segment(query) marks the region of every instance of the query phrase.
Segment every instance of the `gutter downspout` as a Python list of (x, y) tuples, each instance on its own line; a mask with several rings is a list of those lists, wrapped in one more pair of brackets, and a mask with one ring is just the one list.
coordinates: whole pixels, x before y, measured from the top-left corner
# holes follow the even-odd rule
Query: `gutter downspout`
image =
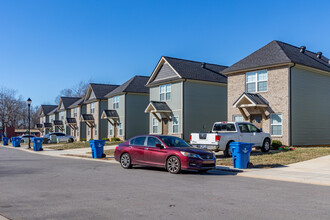
[(289, 146), (292, 146), (292, 74), (291, 69), (297, 64), (293, 63), (293, 65), (289, 67), (289, 124), (290, 122), (289, 129)]

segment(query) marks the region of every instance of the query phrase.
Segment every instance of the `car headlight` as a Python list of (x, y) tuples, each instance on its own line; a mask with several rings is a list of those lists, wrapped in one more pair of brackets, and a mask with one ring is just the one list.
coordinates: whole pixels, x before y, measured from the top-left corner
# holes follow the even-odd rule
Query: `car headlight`
[(179, 152), (184, 156), (195, 158), (199, 158), (200, 159), (201, 158), (198, 154), (190, 153), (182, 151)]

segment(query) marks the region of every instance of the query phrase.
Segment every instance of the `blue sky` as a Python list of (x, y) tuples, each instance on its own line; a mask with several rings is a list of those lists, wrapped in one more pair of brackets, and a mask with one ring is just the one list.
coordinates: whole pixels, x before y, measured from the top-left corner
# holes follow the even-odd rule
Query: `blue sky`
[(71, 87), (81, 80), (89, 80), (99, 83), (121, 84), (135, 75), (150, 75), (162, 55), (226, 65), (231, 65), (273, 40), (280, 40), (297, 46), (306, 45), (309, 51), (322, 51), (325, 56), (330, 57), (330, 30), (329, 26), (330, 16), (330, 1), (220, 1), (198, 0), (154, 1), (141, 1), (45, 0), (36, 1), (0, 0), (0, 87), (14, 89), (25, 98), (31, 97), (34, 105), (47, 104), (54, 104), (54, 100), (61, 89)]

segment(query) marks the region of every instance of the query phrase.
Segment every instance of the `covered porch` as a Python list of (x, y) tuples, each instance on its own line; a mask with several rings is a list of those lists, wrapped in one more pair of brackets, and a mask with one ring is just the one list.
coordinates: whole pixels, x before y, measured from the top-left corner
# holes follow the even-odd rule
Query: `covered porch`
[(248, 121), (256, 125), (257, 127), (262, 128), (262, 120), (267, 120), (269, 117), (269, 113), (267, 116), (266, 112), (269, 111), (269, 105), (268, 101), (259, 94), (255, 93), (248, 93), (244, 92), (235, 102), (233, 105), (233, 107), (237, 108), (245, 121)]
[(162, 129), (162, 133), (163, 135), (167, 135), (169, 133), (168, 130), (168, 122), (173, 120), (171, 119), (172, 111), (169, 107), (166, 102), (154, 101), (150, 101), (150, 102), (145, 111), (145, 113), (151, 113), (157, 120), (157, 121), (161, 123)]
[(65, 122), (67, 126), (69, 126), (74, 132), (74, 136), (77, 136), (77, 131), (78, 127), (77, 123), (76, 118), (66, 118), (66, 122)]
[(55, 131), (57, 127), (60, 131), (64, 132), (62, 131), (64, 131), (64, 126), (63, 121), (59, 120), (54, 120), (53, 122), (53, 126), (55, 129)]
[(101, 119), (106, 119), (113, 127), (114, 128), (113, 137), (117, 137), (118, 129), (118, 128), (120, 125), (119, 115), (118, 114), (116, 110), (104, 110), (101, 116)]
[(93, 132), (95, 125), (95, 120), (93, 115), (91, 114), (82, 114), (80, 118), (80, 121), (85, 123), (91, 130), (91, 139), (93, 139)]
[(47, 129), (49, 132), (53, 132), (54, 131), (53, 126), (53, 124), (51, 123), (44, 123), (43, 125), (46, 132), (47, 132)]

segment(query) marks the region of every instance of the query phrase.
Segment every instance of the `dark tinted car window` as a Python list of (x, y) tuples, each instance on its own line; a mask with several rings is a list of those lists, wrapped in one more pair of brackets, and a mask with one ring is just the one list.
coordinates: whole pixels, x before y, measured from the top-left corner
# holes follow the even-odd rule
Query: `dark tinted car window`
[(179, 138), (176, 137), (164, 136), (159, 138), (169, 147), (190, 147), (190, 145), (183, 140)]
[(143, 146), (145, 142), (146, 137), (139, 137), (135, 138), (133, 143), (131, 144), (136, 145)]
[(147, 146), (154, 147), (155, 147), (156, 144), (161, 144), (161, 143), (157, 138), (153, 137), (148, 137), (147, 144)]
[(249, 131), (247, 124), (239, 124), (238, 127), (239, 125), (240, 132), (244, 133), (248, 133)]
[(64, 136), (66, 135), (62, 133), (58, 133), (55, 135), (60, 136)]
[(236, 129), (235, 130), (235, 125), (233, 124), (222, 124), (218, 123), (220, 124), (215, 124), (213, 130), (216, 131), (235, 131)]

